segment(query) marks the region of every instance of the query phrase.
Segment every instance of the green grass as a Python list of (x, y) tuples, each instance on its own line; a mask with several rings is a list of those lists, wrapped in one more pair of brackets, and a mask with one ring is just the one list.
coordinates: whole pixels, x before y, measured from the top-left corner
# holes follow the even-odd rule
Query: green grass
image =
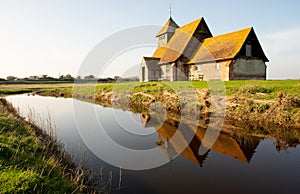
[[(193, 87), (197, 89), (207, 88), (215, 82), (205, 82), (201, 81), (185, 82), (180, 81), (178, 82), (148, 82), (144, 83), (136, 82), (132, 82), (113, 84), (114, 83), (92, 85), (94, 84), (76, 84), (75, 91), (73, 89), (73, 84), (52, 84), (28, 85), (24, 84), (20, 85), (0, 85), (0, 94), (12, 94), (23, 93), (33, 91), (41, 91), (45, 93), (50, 92), (58, 93), (61, 92), (68, 96), (72, 96), (73, 91), (78, 94), (92, 96), (96, 94), (100, 91), (109, 92), (113, 90), (118, 91), (139, 92), (143, 92), (149, 94), (155, 94), (159, 95), (160, 91), (165, 90), (172, 92), (173, 91), (178, 91), (187, 89)], [(280, 91), (289, 95), (300, 97), (300, 80), (246, 80), (240, 81), (227, 81), (220, 84), (222, 90), (222, 85), (223, 83), (226, 90), (227, 97), (234, 95), (251, 97), (261, 99), (276, 99)]]
[(256, 81), (249, 80), (251, 81), (231, 81), (225, 82), (226, 89), (227, 91), (227, 95), (231, 95), (239, 93), (247, 93), (251, 94), (262, 93), (267, 94), (267, 98), (271, 99), (276, 98), (278, 93), (281, 92), (291, 95), (300, 97), (300, 80), (278, 80)]
[(15, 90), (1, 90), (1, 93), (4, 94), (9, 95), (18, 94), (29, 93), (33, 91), (32, 89), (17, 89)]
[(70, 193), (75, 190), (78, 186), (77, 184), (69, 181), (65, 178), (61, 167), (54, 158), (53, 154), (49, 153), (46, 147), (40, 144), (32, 132), (22, 121), (6, 111), (1, 103), (0, 106), (0, 193), (49, 193), (47, 192), (55, 193)]
[[(243, 80), (239, 81), (228, 81), (216, 83), (218, 84), (218, 87), (222, 89), (223, 85), (226, 92), (227, 96), (234, 95), (241, 95), (257, 97), (256, 94), (263, 94), (261, 98), (270, 99), (274, 99), (278, 97), (278, 93), (282, 92), (292, 96), (300, 97), (300, 80), (262, 80), (264, 81), (256, 80)], [(180, 82), (168, 82), (164, 83), (160, 82), (151, 82), (142, 84), (147, 90), (155, 92), (156, 90), (151, 86), (157, 84), (167, 88), (169, 85), (168, 89), (172, 88), (174, 90), (183, 90), (188, 88), (191, 86), (197, 89), (208, 88), (214, 84), (214, 81), (208, 82), (197, 81), (189, 82), (184, 82), (178, 81)], [(121, 84), (120, 87), (124, 87)], [(217, 87), (213, 87), (213, 89)]]

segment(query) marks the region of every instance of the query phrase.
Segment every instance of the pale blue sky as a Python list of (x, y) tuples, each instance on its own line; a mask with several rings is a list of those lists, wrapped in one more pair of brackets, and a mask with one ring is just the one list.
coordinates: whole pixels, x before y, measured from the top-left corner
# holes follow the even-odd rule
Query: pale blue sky
[[(79, 67), (88, 53), (102, 40), (114, 33), (134, 26), (149, 25), (163, 25), (169, 16), (169, 0), (154, 0), (148, 1), (135, 0), (119, 1), (113, 0), (109, 1), (95, 0), (0, 0), (0, 77), (11, 75), (22, 77), (46, 74), (56, 77), (60, 74), (69, 74), (76, 75)], [(265, 52), (270, 61), (267, 72), (269, 79), (280, 79), (293, 78), (300, 79), (300, 38), (300, 22), (299, 1), (293, 0), (280, 1), (276, 0), (254, 0), (250, 1), (238, 0), (212, 0), (208, 1), (194, 0), (172, 0), (172, 16), (179, 25), (183, 25), (200, 17), (204, 17), (214, 35), (217, 35), (253, 26)], [(154, 48), (143, 48), (126, 54), (116, 59), (115, 64), (124, 63), (139, 63), (143, 55), (150, 55)], [(115, 70), (115, 74), (123, 74)]]

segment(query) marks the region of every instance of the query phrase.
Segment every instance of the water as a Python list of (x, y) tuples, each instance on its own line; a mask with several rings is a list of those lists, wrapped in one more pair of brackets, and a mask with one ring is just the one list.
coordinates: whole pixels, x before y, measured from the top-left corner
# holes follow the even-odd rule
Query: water
[[(197, 154), (206, 130), (204, 125), (197, 128), (196, 135), (189, 140), (188, 147), (179, 154), (180, 146), (171, 140), (172, 136), (178, 129), (178, 120), (169, 119), (165, 122), (158, 117), (155, 119), (145, 115), (117, 109), (71, 99), (21, 95), (7, 97), (8, 101), (18, 108), (23, 116), (34, 115), (37, 122), (45, 124), (47, 119), (55, 126), (57, 136), (66, 147), (67, 151), (73, 155), (75, 161), (83, 162), (86, 167), (93, 169), (97, 175), (96, 181), (105, 180), (107, 189), (115, 193), (229, 193), (298, 193), (300, 188), (300, 147), (295, 143), (289, 145), (285, 143), (283, 139), (277, 139), (272, 136), (266, 138), (247, 135), (238, 136), (221, 133), (212, 148), (203, 155)], [(144, 166), (140, 163), (151, 165), (148, 161), (158, 159), (166, 164), (158, 167), (144, 170), (122, 170), (122, 178), (120, 183), (120, 169), (108, 163), (112, 160), (118, 165), (124, 164), (134, 157), (125, 152), (118, 152), (105, 141), (105, 134), (120, 145), (129, 149), (146, 153), (150, 150), (154, 150), (150, 157), (146, 156), (134, 159), (128, 166)], [(180, 133), (182, 140), (188, 139), (188, 130), (193, 127), (187, 122)], [(105, 157), (100, 160), (98, 156)], [(98, 172), (102, 169), (102, 173)]]

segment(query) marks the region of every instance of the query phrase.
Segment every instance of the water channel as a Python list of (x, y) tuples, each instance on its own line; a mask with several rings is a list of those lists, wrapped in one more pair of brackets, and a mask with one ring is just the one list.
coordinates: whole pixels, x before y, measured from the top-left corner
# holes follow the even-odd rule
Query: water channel
[[(218, 137), (213, 146), (203, 155), (199, 155), (199, 149), (206, 131), (205, 126), (198, 125), (195, 135), (187, 142), (187, 146), (183, 151), (175, 142), (170, 140), (180, 124), (175, 120), (170, 119), (166, 122), (155, 119), (147, 114), (132, 112), (68, 98), (60, 98), (25, 95), (14, 95), (6, 97), (8, 101), (18, 108), (22, 116), (27, 118), (30, 114), (39, 125), (51, 125), (55, 130), (57, 137), (65, 146), (66, 151), (72, 155), (74, 161), (83, 163), (86, 168), (93, 169), (96, 175), (95, 181), (104, 181), (107, 189), (115, 193), (252, 193), (297, 193), (300, 189), (300, 146), (296, 144), (290, 145), (279, 139), (268, 137), (248, 135), (237, 136), (222, 132)], [(104, 142), (105, 134), (120, 145), (129, 149), (139, 151), (156, 149), (154, 157), (160, 158), (165, 163), (157, 167), (142, 170), (126, 169), (121, 170), (122, 175), (120, 180), (120, 168), (113, 165), (108, 161), (117, 159), (121, 161), (113, 161), (118, 165), (122, 165), (123, 158), (122, 153), (117, 152), (108, 144)], [(150, 159), (146, 158), (136, 158), (131, 165), (139, 165)], [(183, 131), (182, 135), (182, 142), (185, 136)], [(102, 158), (107, 156), (112, 158)]]

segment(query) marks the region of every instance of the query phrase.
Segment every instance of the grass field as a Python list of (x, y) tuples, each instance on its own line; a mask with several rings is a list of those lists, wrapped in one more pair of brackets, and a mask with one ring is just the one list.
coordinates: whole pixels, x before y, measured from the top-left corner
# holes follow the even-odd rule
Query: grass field
[(239, 93), (246, 93), (250, 94), (259, 93), (263, 93), (268, 94), (268, 98), (276, 98), (279, 92), (283, 92), (287, 94), (295, 96), (300, 97), (300, 80), (268, 80), (266, 81), (235, 81), (225, 82), (226, 89), (228, 95)]
[(59, 88), (63, 87), (64, 88), (69, 87), (73, 87), (73, 84), (67, 83), (68, 84), (64, 84), (58, 83), (60, 84), (0, 84), (0, 93), (5, 94), (14, 94), (30, 92), (47, 89), (55, 88)]
[[(246, 81), (230, 81), (224, 82), (224, 87), (225, 85), (227, 95), (251, 95), (258, 98), (273, 99), (277, 97), (278, 93), (283, 92), (289, 95), (300, 97), (300, 80), (270, 80), (264, 81), (248, 80)], [(208, 88), (208, 82), (195, 81), (193, 82), (150, 82), (144, 83), (134, 82), (130, 82), (114, 84), (110, 83), (106, 84), (97, 84), (96, 86), (92, 84), (76, 84), (76, 93), (87, 95), (93, 95), (100, 91), (110, 91), (114, 90), (125, 91), (130, 91), (150, 93), (154, 93), (158, 91), (165, 90), (170, 90), (174, 89), (177, 90), (184, 89), (185, 86), (192, 86), (197, 89)], [(69, 84), (34, 84), (0, 85), (0, 94), (14, 94), (30, 92), (36, 92), (40, 91), (45, 92), (53, 91), (58, 92), (62, 92), (66, 94), (72, 94), (74, 84), (67, 83)], [(263, 95), (255, 96), (255, 94), (265, 94)]]

